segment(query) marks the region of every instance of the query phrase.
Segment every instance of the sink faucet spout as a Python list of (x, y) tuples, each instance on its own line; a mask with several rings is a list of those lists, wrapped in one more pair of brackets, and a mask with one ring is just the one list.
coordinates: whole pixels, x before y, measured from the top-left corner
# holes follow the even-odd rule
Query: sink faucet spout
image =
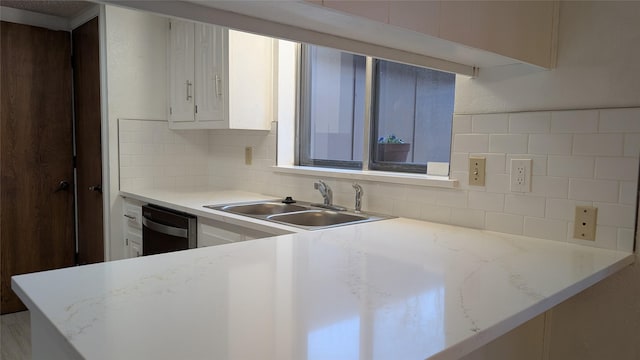
[(355, 212), (359, 213), (360, 212), (361, 212), (362, 201), (362, 197), (364, 193), (363, 189), (360, 184), (355, 183), (351, 186), (355, 189)]
[(332, 206), (332, 191), (330, 187), (324, 181), (320, 180), (318, 180), (318, 181), (314, 183), (314, 188), (320, 192), (322, 196), (324, 201), (324, 205), (328, 206)]

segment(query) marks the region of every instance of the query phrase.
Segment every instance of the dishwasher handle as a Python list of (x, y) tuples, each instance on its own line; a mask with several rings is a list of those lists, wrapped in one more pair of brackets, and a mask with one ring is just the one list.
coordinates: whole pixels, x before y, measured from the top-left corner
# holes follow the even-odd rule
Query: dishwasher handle
[(142, 221), (144, 226), (154, 231), (164, 234), (177, 237), (184, 238), (188, 238), (188, 229), (174, 227), (158, 223), (144, 217), (143, 216)]

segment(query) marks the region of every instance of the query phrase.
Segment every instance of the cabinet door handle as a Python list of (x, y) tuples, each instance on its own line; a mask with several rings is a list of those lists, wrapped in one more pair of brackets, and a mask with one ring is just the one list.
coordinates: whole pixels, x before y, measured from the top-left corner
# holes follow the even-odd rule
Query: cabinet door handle
[(221, 79), (219, 75), (217, 73), (215, 76), (215, 83), (216, 95), (217, 97), (221, 97), (222, 96), (220, 82), (221, 84)]
[(128, 219), (136, 221), (135, 220), (137, 219), (135, 218), (137, 217), (133, 216), (127, 214), (124, 214), (124, 217), (128, 218)]
[(193, 85), (188, 79), (186, 82), (186, 101), (190, 101), (192, 99), (191, 90), (191, 86)]

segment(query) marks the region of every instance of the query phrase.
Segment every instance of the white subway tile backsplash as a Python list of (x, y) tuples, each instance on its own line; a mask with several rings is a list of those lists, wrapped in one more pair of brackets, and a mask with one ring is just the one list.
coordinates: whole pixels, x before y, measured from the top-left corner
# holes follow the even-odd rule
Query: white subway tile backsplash
[[(455, 115), (452, 127), (452, 152), (450, 164), (450, 177), (460, 180), (457, 189), (448, 189), (359, 181), (365, 189), (363, 204), (365, 210), (437, 222), (556, 240), (629, 251), (632, 247), (636, 197), (638, 158), (640, 154), (640, 131), (635, 118), (640, 109), (622, 110), (550, 111), (502, 114), (470, 115)], [(278, 197), (288, 195), (307, 201), (322, 201), (312, 184), (316, 177), (272, 172), (271, 168), (275, 163), (276, 131), (266, 134), (238, 131), (170, 131), (165, 121), (121, 121), (119, 128), (120, 144), (120, 183), (122, 188), (159, 187), (173, 188), (210, 186), (263, 193)], [(596, 243), (572, 238), (575, 205), (596, 205), (600, 215)], [(514, 158), (533, 159), (532, 192), (523, 194), (510, 192), (510, 160)], [(468, 155), (480, 155), (487, 159), (486, 187), (468, 186)], [(334, 190), (334, 203), (353, 207), (352, 181), (347, 179), (327, 179)], [(244, 165), (244, 146), (253, 146), (253, 165)]]
[(121, 143), (119, 146), (119, 150), (120, 154), (130, 155), (141, 154), (143, 153), (142, 146), (142, 144), (136, 143), (130, 142), (132, 143)]
[(575, 208), (577, 204), (575, 200), (561, 199), (550, 198), (546, 200), (546, 205), (545, 214), (546, 218), (551, 219), (563, 220), (568, 221), (572, 221), (575, 217)]
[(591, 157), (565, 156), (559, 156), (552, 155), (548, 156), (547, 169), (547, 175), (551, 176), (560, 177), (583, 178), (593, 178), (595, 166), (595, 158)]
[(507, 174), (499, 174), (487, 173), (485, 181), (486, 183), (485, 189), (487, 192), (500, 193), (506, 193), (510, 191), (510, 176)]
[(472, 209), (485, 210), (489, 211), (500, 212), (504, 210), (504, 194), (493, 193), (474, 191), (469, 191), (468, 196), (468, 207)]
[(611, 132), (618, 133), (633, 132), (637, 133), (640, 132), (640, 108), (626, 108), (624, 109), (610, 109), (600, 110), (599, 132), (604, 133)]
[(453, 171), (461, 171), (463, 172), (468, 170), (468, 164), (469, 154), (467, 153), (461, 153), (455, 152), (451, 154), (450, 165), (450, 170)]
[(617, 250), (629, 252), (633, 252), (634, 240), (634, 230), (626, 228), (618, 228), (617, 239)]
[(613, 156), (623, 156), (623, 134), (574, 134), (572, 154), (577, 155)]
[(617, 229), (618, 228), (614, 227), (599, 225), (596, 230), (596, 237), (595, 246), (602, 248), (615, 249), (617, 248)]
[(471, 154), (471, 156), (478, 156), (486, 158), (486, 174), (491, 173), (497, 174), (500, 173), (505, 173), (506, 169), (505, 170), (506, 158), (505, 154), (497, 153), (487, 153), (483, 154)]
[(507, 133), (509, 124), (508, 118), (508, 114), (483, 114), (479, 115), (472, 115), (472, 133), (488, 133), (492, 134), (501, 133)]
[(606, 203), (596, 203), (593, 205), (598, 208), (598, 224), (619, 227), (633, 228), (635, 224), (635, 207), (627, 205), (612, 204)]
[(393, 204), (393, 215), (401, 217), (404, 217), (416, 219), (420, 219), (421, 215), (421, 208), (423, 204), (419, 202), (410, 201), (406, 200), (395, 200)]
[(455, 134), (467, 133), (471, 133), (472, 125), (471, 119), (472, 119), (471, 115), (454, 115), (453, 118), (452, 129), (452, 133)]
[(531, 154), (544, 154), (567, 155), (571, 154), (573, 135), (571, 134), (531, 134), (529, 137), (529, 143), (528, 152)]
[(627, 181), (632, 181), (636, 180), (638, 173), (638, 160), (634, 158), (610, 157), (597, 157), (595, 164), (595, 179), (605, 179)]
[(455, 134), (454, 137), (453, 151), (458, 152), (465, 152), (469, 153), (476, 152), (488, 152), (489, 146), (489, 135), (483, 134)]
[(453, 208), (451, 214), (451, 224), (461, 226), (480, 229), (483, 229), (485, 224), (485, 211), (472, 209)]
[(542, 196), (549, 198), (568, 198), (568, 178), (561, 177), (541, 176), (533, 176), (531, 185), (532, 189), (531, 192), (533, 195)]
[(545, 211), (545, 197), (530, 196), (515, 194), (507, 194), (505, 198), (505, 206), (504, 211), (505, 213), (537, 217), (544, 217)]
[(519, 215), (515, 215), (503, 213), (491, 212), (487, 212), (485, 216), (485, 227), (487, 230), (507, 233), (519, 235), (523, 235), (523, 229), (524, 217)]
[(596, 133), (598, 129), (598, 116), (599, 114), (597, 110), (580, 110), (576, 111), (555, 111), (551, 113), (551, 132), (556, 133)]
[(463, 208), (467, 207), (468, 201), (467, 191), (449, 190), (437, 191), (436, 200), (437, 205), (443, 205), (448, 207), (452, 207)]
[(451, 223), (451, 208), (436, 205), (426, 204), (421, 205), (421, 213), (420, 218), (429, 221), (441, 223)]
[(550, 131), (551, 112), (527, 112), (525, 113), (513, 113), (509, 115), (509, 133), (546, 133)]
[(621, 204), (633, 205), (636, 204), (637, 190), (637, 182), (626, 182), (620, 182), (620, 194), (618, 202)]
[(562, 241), (566, 240), (567, 234), (567, 222), (565, 221), (549, 219), (533, 217), (524, 217), (524, 235), (527, 236), (552, 240)]
[(597, 180), (575, 179), (569, 179), (569, 199), (589, 201), (606, 202), (610, 202), (614, 203), (617, 202), (619, 191), (619, 184), (615, 181)]
[(640, 156), (640, 134), (634, 133), (636, 134), (624, 134), (624, 156), (627, 156), (637, 158)]
[(496, 153), (526, 153), (528, 145), (528, 134), (491, 134), (489, 140), (489, 151)]

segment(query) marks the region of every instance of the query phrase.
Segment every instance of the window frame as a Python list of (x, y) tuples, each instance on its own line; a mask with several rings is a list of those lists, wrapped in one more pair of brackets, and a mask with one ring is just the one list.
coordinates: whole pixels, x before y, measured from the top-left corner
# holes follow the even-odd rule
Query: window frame
[[(375, 161), (375, 154), (377, 150), (378, 132), (378, 116), (376, 111), (380, 92), (377, 88), (376, 73), (379, 62), (385, 60), (364, 55), (359, 55), (365, 57), (365, 104), (363, 124), (363, 138), (362, 161), (349, 161), (314, 159), (310, 157), (311, 130), (310, 121), (301, 121), (311, 117), (310, 95), (310, 87), (306, 85), (311, 77), (309, 62), (309, 48), (316, 45), (299, 44), (298, 77), (298, 105), (296, 125), (295, 162), (298, 166), (332, 168), (338, 170), (359, 170), (366, 171), (370, 170), (401, 174), (428, 174), (428, 164), (402, 163)], [(349, 53), (341, 50), (333, 49), (337, 51)], [(433, 69), (439, 71), (448, 72), (443, 70)], [(451, 156), (451, 147), (448, 155)]]
[[(298, 94), (299, 98), (298, 102), (299, 106), (297, 113), (296, 126), (297, 139), (296, 144), (296, 153), (295, 160), (298, 165), (303, 166), (322, 167), (342, 169), (360, 170), (363, 169), (364, 161), (353, 161), (337, 160), (317, 159), (310, 157), (311, 141), (311, 121), (302, 121), (302, 119), (311, 119), (311, 100), (310, 87), (304, 84), (309, 84), (312, 79), (310, 65), (310, 45), (300, 44), (299, 59), (298, 63), (299, 69)], [(365, 93), (365, 106), (367, 101), (368, 95)], [(368, 121), (365, 113), (364, 123)]]

